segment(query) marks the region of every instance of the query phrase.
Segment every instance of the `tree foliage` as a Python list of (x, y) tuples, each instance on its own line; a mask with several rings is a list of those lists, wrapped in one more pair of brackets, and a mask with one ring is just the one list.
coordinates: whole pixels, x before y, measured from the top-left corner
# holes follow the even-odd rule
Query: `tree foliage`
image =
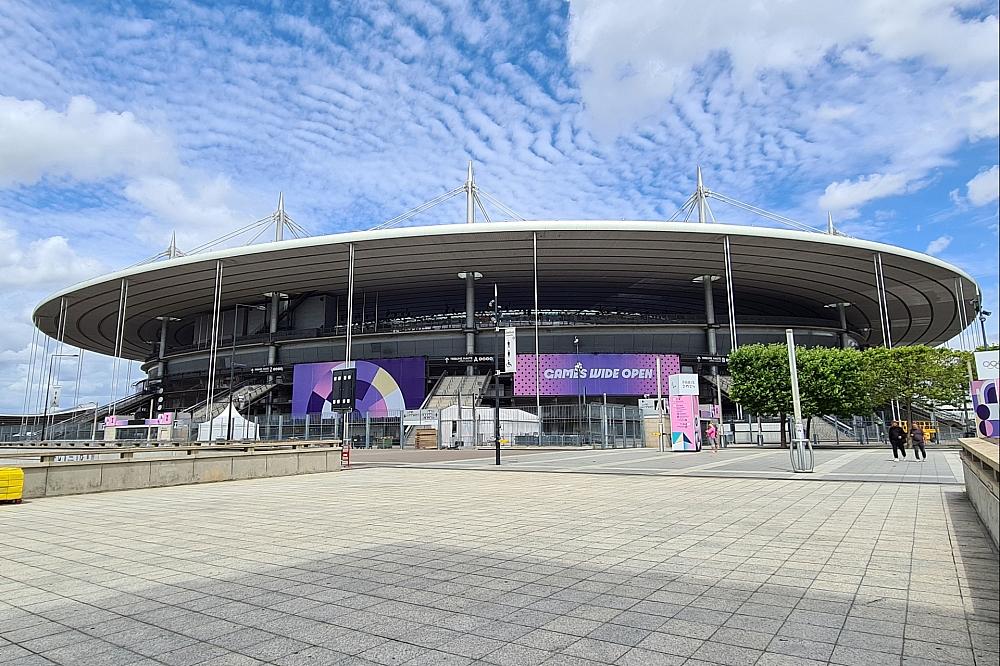
[[(956, 404), (963, 400), (968, 387), (966, 364), (972, 355), (944, 348), (921, 346), (903, 346), (895, 348), (871, 348), (867, 350), (828, 348), (796, 348), (802, 415), (806, 418), (822, 415), (845, 417), (867, 414), (893, 401), (899, 401), (909, 408), (914, 403)], [(756, 344), (741, 347), (729, 356), (729, 368), (732, 379), (730, 396), (751, 413), (766, 416), (778, 416), (792, 412), (791, 388), (786, 344)]]
[[(817, 348), (796, 348), (801, 407), (803, 416), (834, 415), (843, 417), (870, 412), (872, 408), (869, 375), (862, 353), (854, 349)], [(784, 344), (756, 344), (742, 347), (729, 356), (729, 368), (732, 378), (731, 397), (751, 413), (772, 416), (793, 412), (787, 348)]]
[(968, 362), (972, 359), (970, 354), (941, 347), (935, 348), (920, 345), (891, 348), (871, 348), (864, 352), (868, 368), (873, 405), (884, 405), (894, 400), (906, 405), (908, 414), (914, 403), (958, 404), (964, 402), (968, 387)]

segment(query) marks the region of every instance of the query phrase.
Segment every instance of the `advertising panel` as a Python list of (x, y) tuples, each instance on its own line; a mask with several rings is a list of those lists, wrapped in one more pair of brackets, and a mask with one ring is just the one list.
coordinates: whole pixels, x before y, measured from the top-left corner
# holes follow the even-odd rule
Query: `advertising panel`
[(1000, 400), (998, 400), (998, 387), (1000, 381), (993, 379), (977, 380), (972, 382), (972, 399), (976, 422), (976, 428), (978, 436), (986, 438), (995, 438), (1000, 436)]
[[(351, 362), (357, 372), (355, 390), (355, 411), (373, 416), (387, 416), (392, 412), (420, 408), (425, 396), (426, 372), (426, 362), (424, 357), (405, 357), (401, 358), (361, 360)], [(332, 372), (347, 367), (346, 362), (295, 364), (293, 373), (292, 416), (301, 418), (307, 414), (331, 413), (330, 394), (333, 387)]]
[(698, 416), (698, 397), (694, 395), (670, 395), (669, 400), (669, 405), (671, 429), (671, 451), (697, 451), (701, 449), (700, 432), (700, 424)]
[(974, 353), (977, 377), (980, 380), (987, 380), (1000, 378), (1000, 351), (983, 351)]
[(699, 379), (697, 374), (685, 373), (671, 374), (668, 379), (668, 391), (670, 395), (699, 395)]
[[(663, 390), (667, 392), (667, 376), (680, 372), (680, 358), (675, 354), (540, 354), (538, 358), (538, 389), (541, 396), (571, 396), (582, 395), (593, 396), (605, 394), (616, 396), (634, 396), (653, 395), (657, 394), (656, 375), (656, 358), (660, 357)], [(514, 376), (514, 396), (534, 396), (536, 389), (536, 356), (532, 354), (518, 354)]]

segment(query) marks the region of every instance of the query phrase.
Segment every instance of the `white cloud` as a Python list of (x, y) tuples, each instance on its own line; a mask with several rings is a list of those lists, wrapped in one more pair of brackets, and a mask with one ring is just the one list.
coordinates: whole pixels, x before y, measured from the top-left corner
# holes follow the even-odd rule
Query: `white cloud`
[(992, 168), (982, 171), (973, 178), (967, 184), (967, 197), (970, 203), (976, 206), (982, 206), (998, 200), (1000, 197), (1000, 165), (994, 165)]
[(872, 200), (902, 193), (906, 191), (909, 180), (904, 174), (885, 174), (875, 173), (849, 181), (834, 182), (827, 187), (824, 193), (819, 199), (818, 204), (821, 209), (833, 211), (849, 211), (855, 209)]
[(896, 62), (921, 59), (931, 66), (975, 75), (996, 74), (998, 27), (997, 16), (963, 19), (951, 0), (922, 0), (900, 3), (893, 0), (859, 0), (847, 3), (836, 0), (816, 0), (806, 3), (734, 3), (727, 0), (707, 0), (695, 3), (678, 0), (632, 0), (610, 3), (599, 0), (571, 0), (569, 51), (571, 61), (579, 70), (584, 100), (601, 123), (621, 127), (620, 121), (630, 122), (656, 111), (656, 106), (681, 90), (694, 71), (707, 66), (710, 56), (724, 52), (740, 86), (753, 95), (754, 81), (763, 72), (776, 71), (805, 75), (831, 53), (854, 65), (867, 65), (874, 57)]
[(931, 255), (938, 255), (949, 247), (953, 239), (950, 235), (942, 235), (931, 241), (928, 245), (925, 252)]
[[(167, 229), (178, 231), (178, 244), (183, 249), (220, 237), (253, 221), (248, 213), (236, 211), (237, 195), (228, 179), (221, 176), (208, 180), (196, 182), (186, 188), (174, 179), (160, 176), (145, 176), (130, 182), (125, 188), (125, 197), (143, 206), (151, 214), (139, 221), (137, 232), (139, 238), (158, 248), (166, 246), (167, 239), (165, 233)], [(255, 219), (263, 217), (262, 212)]]
[(47, 290), (68, 285), (98, 274), (104, 267), (96, 260), (82, 256), (71, 247), (67, 237), (54, 236), (23, 243), (16, 231), (0, 223), (0, 287), (13, 288), (29, 287), (33, 290)]
[(18, 184), (32, 184), (47, 175), (72, 178), (81, 181), (93, 181), (121, 175), (132, 176), (143, 173), (167, 171), (174, 165), (174, 157), (170, 142), (165, 137), (137, 121), (131, 113), (100, 112), (91, 98), (80, 96), (71, 98), (64, 112), (52, 110), (39, 101), (0, 97), (0, 187)]

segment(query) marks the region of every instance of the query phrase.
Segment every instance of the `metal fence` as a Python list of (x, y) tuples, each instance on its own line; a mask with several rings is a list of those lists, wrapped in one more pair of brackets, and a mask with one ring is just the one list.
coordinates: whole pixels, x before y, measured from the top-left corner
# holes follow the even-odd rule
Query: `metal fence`
[[(535, 406), (500, 409), (500, 437), (502, 446), (624, 448), (641, 447), (646, 444), (642, 411), (636, 406), (595, 403), (591, 404), (542, 405), (539, 417)], [(416, 430), (432, 431), (432, 440), (439, 449), (490, 446), (494, 444), (494, 409), (486, 406), (457, 405), (440, 410), (393, 411), (383, 417), (352, 413), (346, 418), (346, 437), (355, 447), (378, 448), (414, 448), (417, 444)], [(314, 414), (307, 418), (284, 415), (252, 417), (246, 426), (236, 425), (231, 435), (234, 440), (288, 441), (303, 440), (339, 440), (345, 435), (344, 416)], [(809, 434), (814, 445), (879, 446), (887, 442), (886, 429), (891, 420), (887, 417), (855, 417), (851, 419), (813, 418)], [(721, 433), (724, 444), (731, 446), (774, 446), (780, 444), (782, 423), (778, 420), (746, 417), (740, 420), (725, 418)], [(44, 431), (46, 441), (102, 441), (105, 435), (102, 425), (84, 422), (49, 423)], [(0, 444), (11, 445), (40, 441), (42, 430), (40, 423), (29, 421), (28, 425), (12, 424), (0, 426)], [(953, 444), (970, 429), (935, 422), (926, 432), (928, 443)], [(155, 428), (121, 428), (117, 433), (117, 440), (142, 441), (157, 437)], [(197, 441), (199, 424), (175, 424), (171, 440), (176, 441)]]

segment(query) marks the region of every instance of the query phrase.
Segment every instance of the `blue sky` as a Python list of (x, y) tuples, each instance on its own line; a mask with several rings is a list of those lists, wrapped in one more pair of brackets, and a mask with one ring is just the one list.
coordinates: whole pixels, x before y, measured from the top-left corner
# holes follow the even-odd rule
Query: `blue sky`
[[(479, 185), (527, 218), (666, 219), (692, 191), (695, 165), (701, 163), (708, 187), (818, 227), (829, 210), (845, 233), (930, 252), (971, 272), (984, 288), (994, 341), (1000, 316), (998, 298), (998, 10), (996, 2), (916, 0), (903, 3), (880, 0), (749, 3), (639, 0), (463, 3), (456, 0), (306, 3), (70, 3), (8, 0), (0, 4), (0, 282), (9, 314), (0, 325), (0, 410), (19, 410), (31, 340), (30, 311), (45, 294), (81, 279), (157, 254), (176, 230), (182, 250), (269, 214), (281, 189), (289, 213), (313, 234), (370, 227), (461, 183), (467, 159), (476, 161)], [(109, 381), (95, 370), (82, 388), (83, 397), (104, 399)], [(418, 219), (423, 223), (462, 221), (460, 202)], [(720, 221), (747, 222), (742, 213), (715, 204)]]

